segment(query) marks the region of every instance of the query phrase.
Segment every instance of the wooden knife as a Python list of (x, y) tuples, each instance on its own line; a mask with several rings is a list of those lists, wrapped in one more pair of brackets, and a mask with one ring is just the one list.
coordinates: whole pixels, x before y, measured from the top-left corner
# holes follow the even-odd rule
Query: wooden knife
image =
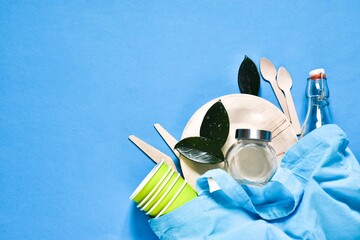
[(160, 136), (161, 136), (168, 146), (178, 159), (180, 155), (178, 151), (176, 151), (174, 147), (178, 142), (173, 136), (158, 123), (157, 123), (155, 124), (154, 125), (155, 129), (156, 129)]
[(158, 163), (162, 160), (174, 170), (174, 171), (178, 172), (176, 167), (174, 163), (172, 158), (165, 154), (160, 151), (154, 147), (137, 137), (133, 135), (130, 135), (129, 138), (130, 142), (131, 141), (141, 150), (150, 158), (156, 163)]

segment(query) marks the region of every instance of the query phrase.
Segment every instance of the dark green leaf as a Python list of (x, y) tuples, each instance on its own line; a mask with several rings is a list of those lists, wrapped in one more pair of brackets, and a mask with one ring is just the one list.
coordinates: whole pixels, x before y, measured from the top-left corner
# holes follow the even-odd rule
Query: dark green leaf
[(221, 150), (212, 140), (202, 137), (189, 137), (182, 140), (175, 145), (175, 149), (182, 155), (191, 160), (200, 163), (204, 163), (213, 164), (218, 163), (224, 161), (224, 156)]
[(257, 96), (259, 92), (260, 86), (260, 76), (258, 70), (256, 66), (252, 60), (246, 56), (245, 57), (239, 68), (238, 77), (238, 82), (239, 88), (241, 93), (247, 94), (251, 94)]
[(220, 100), (212, 105), (209, 109), (205, 115), (202, 123), (200, 129), (200, 136), (213, 140), (220, 148), (224, 145), (227, 139), (229, 132), (229, 118), (226, 110), (224, 106)]

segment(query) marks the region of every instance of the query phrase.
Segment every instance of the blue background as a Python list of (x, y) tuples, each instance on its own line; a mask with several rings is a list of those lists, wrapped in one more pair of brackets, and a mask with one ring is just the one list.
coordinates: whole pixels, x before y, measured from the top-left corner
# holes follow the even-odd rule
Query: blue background
[[(267, 56), (277, 67), (286, 66), (293, 78), (293, 97), (301, 122), (304, 120), (306, 103), (304, 95), (308, 71), (321, 67), (326, 69), (331, 96), (331, 107), (335, 122), (349, 135), (350, 147), (356, 156), (360, 156), (359, 99), (360, 52), (359, 1), (347, 1), (32, 1), (1, 1), (0, 6), (0, 239), (72, 239), (105, 240), (128, 239), (155, 239), (145, 217), (128, 198), (154, 164), (127, 139), (128, 135), (135, 134), (175, 158), (151, 125), (159, 122), (178, 139), (182, 130), (193, 113), (208, 100), (227, 94), (238, 93), (237, 78), (238, 67), (246, 54), (259, 66), (260, 57)], [(261, 80), (261, 97), (279, 106), (269, 84)]]

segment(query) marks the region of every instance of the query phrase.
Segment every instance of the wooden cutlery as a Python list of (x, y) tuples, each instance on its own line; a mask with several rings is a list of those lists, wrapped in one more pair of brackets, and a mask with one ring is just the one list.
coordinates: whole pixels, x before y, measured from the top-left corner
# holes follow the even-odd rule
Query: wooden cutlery
[(260, 61), (260, 70), (263, 77), (266, 81), (270, 82), (279, 103), (284, 113), (288, 118), (292, 124), (293, 127), (297, 135), (301, 135), (301, 127), (298, 118), (296, 110), (290, 90), (292, 86), (292, 80), (290, 75), (288, 71), (284, 67), (280, 67), (277, 72), (274, 65), (267, 58), (263, 57)]
[(294, 128), (297, 135), (301, 135), (301, 127), (298, 118), (296, 110), (290, 90), (292, 86), (292, 79), (289, 73), (284, 67), (280, 67), (278, 71), (277, 81), (278, 83), (279, 88), (284, 92), (290, 117), (290, 120)]

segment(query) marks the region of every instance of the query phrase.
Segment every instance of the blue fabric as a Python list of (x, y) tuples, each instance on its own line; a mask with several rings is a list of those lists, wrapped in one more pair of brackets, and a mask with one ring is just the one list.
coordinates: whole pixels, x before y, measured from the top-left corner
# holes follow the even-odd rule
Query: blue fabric
[[(197, 188), (199, 197), (177, 209), (159, 218), (149, 220), (150, 226), (158, 237), (162, 239), (360, 239), (360, 170), (359, 163), (348, 147), (348, 141), (343, 131), (335, 125), (326, 125), (314, 131), (298, 142), (285, 154), (280, 167), (269, 184), (263, 187), (253, 187), (240, 185), (225, 172), (219, 169), (209, 171), (197, 180)], [(221, 190), (210, 193), (207, 179), (211, 177), (220, 185)]]

